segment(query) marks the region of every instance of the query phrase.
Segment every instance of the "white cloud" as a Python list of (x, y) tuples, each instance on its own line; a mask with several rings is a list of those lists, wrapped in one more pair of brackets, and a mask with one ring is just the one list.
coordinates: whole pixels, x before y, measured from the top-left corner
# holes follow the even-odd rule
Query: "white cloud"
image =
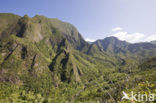
[(85, 40), (89, 42), (93, 42), (97, 40), (86, 38)]
[(119, 32), (111, 35), (114, 36), (120, 39), (121, 40), (125, 40), (132, 43), (139, 42), (140, 42), (144, 39), (145, 35), (141, 33), (136, 32), (136, 33), (129, 34), (128, 32)]
[(144, 40), (148, 42), (151, 41), (155, 41), (156, 39), (156, 35), (150, 35), (152, 36), (149, 36)]
[(115, 27), (117, 28), (113, 28), (112, 31), (114, 32), (123, 30), (123, 28), (119, 27)]
[[(144, 34), (139, 32), (129, 33), (125, 31), (124, 30), (123, 32), (121, 27), (117, 27), (117, 28), (112, 29), (112, 31), (118, 31), (115, 33), (109, 35), (112, 36), (116, 37), (121, 40), (124, 40), (131, 43), (146, 42), (155, 41), (156, 39), (156, 35), (150, 35)], [(85, 38), (85, 40), (89, 42), (93, 42), (96, 41), (97, 37), (96, 39)], [(100, 38), (98, 39), (102, 39), (104, 38)]]
[(124, 40), (132, 43), (141, 42), (148, 42), (156, 40), (156, 35), (149, 35), (137, 32), (133, 33), (129, 33), (124, 31), (120, 31), (123, 29), (121, 27), (117, 27), (117, 28), (112, 29), (112, 31), (118, 31), (118, 32), (111, 35), (112, 36), (114, 36), (120, 39), (120, 40)]

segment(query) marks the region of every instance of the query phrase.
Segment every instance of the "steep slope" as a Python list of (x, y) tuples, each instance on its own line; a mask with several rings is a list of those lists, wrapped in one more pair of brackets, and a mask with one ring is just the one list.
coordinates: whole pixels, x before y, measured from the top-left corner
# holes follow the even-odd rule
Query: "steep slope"
[[(19, 84), (16, 82), (20, 81), (22, 85), (22, 83), (30, 80), (29, 75), (34, 76), (39, 79), (42, 74), (45, 78), (49, 78), (54, 81), (57, 81), (53, 84), (59, 84), (63, 82), (71, 83), (76, 82), (84, 83), (90, 81), (88, 80), (93, 80), (91, 76), (88, 76), (87, 72), (94, 73), (98, 73), (95, 75), (98, 75), (99, 70), (96, 69), (100, 67), (96, 67), (97, 63), (103, 67), (111, 68), (115, 68), (115, 62), (107, 60), (103, 58), (98, 60), (97, 58), (89, 57), (81, 52), (80, 51), (84, 49), (87, 49), (88, 43), (85, 42), (75, 27), (70, 24), (60, 21), (56, 19), (49, 19), (43, 16), (36, 16), (31, 18), (26, 15), (23, 17), (15, 16), (16, 22), (12, 23), (12, 25), (8, 27), (14, 29), (5, 29), (6, 31), (9, 30), (9, 32), (3, 32), (4, 37), (0, 38), (0, 68), (3, 75), (1, 75), (1, 82), (6, 82), (9, 78), (13, 78), (14, 84)], [(13, 14), (6, 14), (9, 16), (14, 16)], [(7, 22), (10, 19), (5, 18)], [(15, 76), (16, 72), (20, 74)], [(82, 57), (77, 56), (79, 53)], [(16, 77), (9, 77), (13, 75)], [(102, 59), (105, 63), (101, 62)], [(9, 76), (8, 72), (12, 75)]]
[(120, 53), (120, 52), (124, 54), (126, 52), (125, 48), (126, 49), (129, 44), (130, 43), (128, 43), (125, 41), (121, 41), (119, 40), (115, 37), (108, 37), (102, 40), (98, 40), (93, 44), (96, 44), (99, 49), (100, 47), (100, 49), (113, 54), (113, 53), (117, 54), (115, 53)]
[[(86, 47), (87, 47), (88, 43), (84, 41), (80, 34), (75, 27), (68, 23), (63, 22), (57, 19), (50, 19), (43, 16), (38, 16), (38, 15), (32, 18), (31, 18), (26, 15), (24, 17), (20, 17), (12, 14), (4, 14), (6, 15), (1, 14), (0, 16), (0, 20), (4, 22), (1, 23), (1, 29), (2, 29), (0, 33), (1, 36), (13, 35), (17, 35), (18, 37), (22, 37), (27, 38), (32, 41), (37, 42), (39, 42), (43, 40), (47, 42), (52, 43), (52, 45), (58, 44), (61, 40), (61, 38), (66, 38), (71, 45), (75, 48), (79, 50), (81, 50)], [(4, 27), (4, 31), (3, 29)], [(5, 17), (6, 16), (8, 17)], [(8, 22), (9, 21), (11, 22)], [(56, 34), (58, 35), (55, 35)]]
[(76, 28), (72, 25), (68, 23), (63, 22), (57, 19), (50, 19), (51, 22), (54, 27), (60, 30), (62, 34), (64, 34), (65, 37), (72, 45), (73, 46), (80, 50), (81, 50), (88, 46), (88, 45), (82, 37), (81, 35)]
[[(136, 43), (132, 44), (125, 41), (122, 41), (118, 39), (115, 37), (108, 37), (102, 40), (98, 40), (93, 43), (90, 48), (93, 49), (91, 48), (96, 48), (97, 50), (102, 52), (103, 51), (108, 53), (109, 54), (122, 56), (127, 57), (139, 58), (138, 57), (141, 59), (148, 58), (148, 57), (156, 55), (156, 45), (153, 44), (149, 42), (141, 43)], [(88, 52), (90, 52), (89, 50)]]
[(16, 25), (14, 24), (17, 24), (18, 20), (19, 20), (20, 16), (12, 14), (6, 13), (0, 13), (0, 23), (1, 21), (0, 26), (0, 38), (4, 37), (10, 34), (10, 32), (11, 34), (13, 30)]
[(3, 82), (8, 81), (15, 84), (19, 84), (17, 83), (19, 82), (23, 84), (26, 81), (24, 80), (29, 80), (31, 78), (27, 79), (27, 76), (31, 75), (31, 77), (38, 78), (43, 74), (47, 74), (47, 77), (50, 72), (48, 69), (48, 62), (49, 58), (48, 58), (40, 51), (39, 50), (36, 45), (31, 43), (26, 40), (21, 40), (23, 39), (14, 36), (10, 36), (10, 37), (3, 39), (0, 43), (1, 44), (0, 51), (0, 65), (1, 77), (0, 81)]

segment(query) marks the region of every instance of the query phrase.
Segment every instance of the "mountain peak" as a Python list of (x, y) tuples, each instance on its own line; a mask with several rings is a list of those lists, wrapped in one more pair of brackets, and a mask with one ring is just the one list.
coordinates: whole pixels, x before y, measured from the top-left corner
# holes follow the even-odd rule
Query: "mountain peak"
[(128, 42), (119, 40), (117, 37), (112, 36), (110, 37), (104, 38), (103, 40), (99, 40), (94, 43), (100, 48), (108, 52), (112, 53), (117, 52), (115, 53), (120, 52), (121, 48), (123, 48), (129, 45), (129, 43)]
[(113, 36), (110, 36), (103, 39), (115, 40), (120, 40), (118, 38)]

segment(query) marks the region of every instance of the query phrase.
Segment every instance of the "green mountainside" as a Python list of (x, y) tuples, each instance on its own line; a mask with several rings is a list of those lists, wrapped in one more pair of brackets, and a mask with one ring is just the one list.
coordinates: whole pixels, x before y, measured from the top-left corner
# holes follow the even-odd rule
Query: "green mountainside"
[[(57, 19), (53, 19), (42, 16), (37, 15), (31, 18), (26, 15), (22, 17), (12, 14), (5, 13), (1, 13), (0, 16), (0, 103), (70, 103), (90, 103), (105, 102), (112, 103), (116, 102), (125, 103), (128, 101), (121, 101), (122, 91), (128, 91), (132, 90), (136, 91), (141, 90), (145, 92), (149, 90), (154, 93), (155, 86), (155, 82), (156, 64), (155, 60), (156, 54), (156, 46), (152, 43), (142, 43), (132, 44), (125, 41), (121, 41), (114, 37), (109, 37), (102, 40), (98, 40), (93, 43), (87, 43), (75, 27), (69, 23), (63, 22)], [(138, 85), (146, 82), (153, 87), (143, 85), (147, 89), (138, 87)]]
[(137, 43), (132, 44), (125, 41), (122, 41), (115, 37), (108, 37), (102, 40), (97, 40), (96, 42), (92, 43), (93, 48), (95, 44), (100, 51), (104, 51), (110, 54), (114, 54), (126, 56), (126, 57), (129, 56), (127, 57), (132, 56), (138, 56), (139, 58), (143, 58), (156, 55), (155, 49), (156, 51), (156, 45), (153, 44), (149, 42)]

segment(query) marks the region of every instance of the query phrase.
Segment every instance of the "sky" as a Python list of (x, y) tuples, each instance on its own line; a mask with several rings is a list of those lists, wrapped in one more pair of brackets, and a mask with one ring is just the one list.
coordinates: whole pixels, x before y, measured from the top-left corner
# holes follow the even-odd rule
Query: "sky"
[(156, 0), (1, 0), (0, 3), (0, 13), (13, 13), (22, 16), (26, 14), (30, 16), (31, 17), (35, 16), (37, 14), (46, 16), (50, 18), (57, 18), (63, 21), (69, 22), (70, 23), (74, 25), (79, 31), (82, 35), (85, 40), (90, 41), (94, 41), (98, 39), (102, 39), (106, 37), (113, 36), (118, 37), (119, 39), (134, 43), (137, 42), (151, 41), (156, 40)]

